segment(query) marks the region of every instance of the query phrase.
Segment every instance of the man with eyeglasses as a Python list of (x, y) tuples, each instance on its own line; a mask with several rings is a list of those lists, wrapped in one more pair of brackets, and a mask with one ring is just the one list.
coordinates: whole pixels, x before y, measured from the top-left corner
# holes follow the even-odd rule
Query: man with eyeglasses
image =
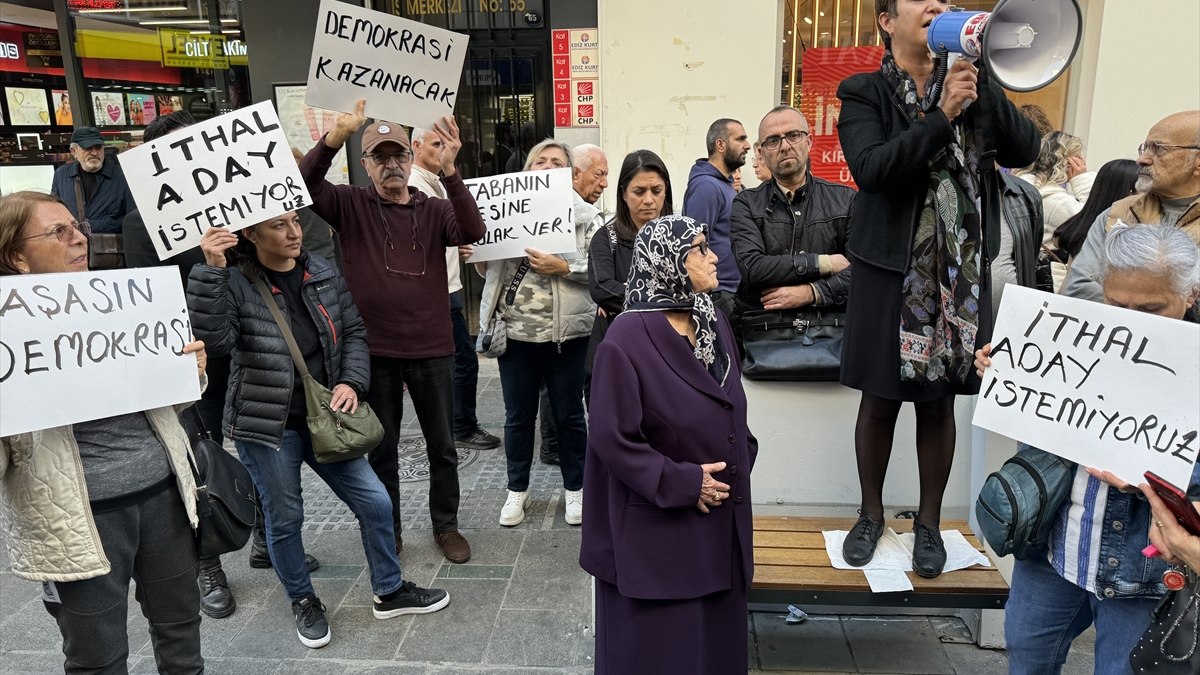
[[(408, 388), (424, 437), (430, 469), (429, 505), (435, 540), (452, 563), (465, 563), (470, 557), (470, 546), (458, 529), (459, 486), (457, 453), (453, 431), (453, 389), (454, 347), (447, 289), (447, 247), (471, 244), (484, 236), (484, 225), (475, 202), (456, 170), (455, 161), (463, 143), (453, 117), (444, 117), (430, 132), (443, 145), (439, 162), (446, 199), (431, 197), (408, 184), (414, 157), (408, 135), (399, 124), (378, 120), (368, 123), (364, 115), (365, 99), (358, 100), (355, 112), (338, 114), (334, 127), (304, 158), (299, 167), (313, 200), (312, 209), (338, 232), (346, 280), (367, 327), (372, 371), (368, 401), (384, 425), (384, 439), (370, 455), (370, 463), (392, 499), (394, 531), (398, 553), (403, 547), (398, 461), (404, 387)], [(324, 178), (335, 156), (351, 136), (364, 126), (361, 163), (371, 180), (370, 186), (333, 185)]]
[[(1175, 113), (1166, 117), (1151, 128), (1144, 143), (1138, 148), (1138, 178), (1134, 188), (1140, 193), (1118, 201), (1096, 218), (1079, 253), (1072, 262), (1061, 292), (1066, 295), (1102, 302), (1103, 294), (1100, 281), (1103, 271), (1105, 235), (1117, 222), (1155, 224), (1179, 227), (1200, 246), (1200, 110)], [(1193, 311), (1200, 310), (1200, 303)]]
[(120, 165), (115, 159), (107, 161), (103, 139), (95, 127), (78, 127), (71, 135), (70, 152), (75, 161), (57, 168), (53, 177), (51, 193), (61, 199), (76, 219), (89, 222), (93, 232), (99, 235), (120, 235), (125, 215), (137, 208)]
[(692, 167), (683, 201), (682, 214), (708, 225), (708, 243), (718, 256), (718, 288), (710, 293), (716, 307), (732, 320), (735, 294), (740, 280), (740, 274), (732, 253), (730, 216), (733, 199), (737, 193), (734, 186), (733, 173), (745, 164), (751, 144), (742, 123), (732, 119), (722, 117), (711, 124), (706, 135), (707, 158), (698, 159)]
[(734, 197), (731, 214), (733, 250), (742, 277), (735, 302), (734, 330), (743, 342), (742, 319), (748, 310), (793, 311), (811, 307), (844, 310), (849, 286), (850, 264), (845, 255), (850, 209), (855, 195), (853, 189), (812, 176), (809, 167), (811, 140), (808, 122), (799, 110), (782, 104), (769, 112), (759, 123), (759, 157), (771, 175), (771, 179)]

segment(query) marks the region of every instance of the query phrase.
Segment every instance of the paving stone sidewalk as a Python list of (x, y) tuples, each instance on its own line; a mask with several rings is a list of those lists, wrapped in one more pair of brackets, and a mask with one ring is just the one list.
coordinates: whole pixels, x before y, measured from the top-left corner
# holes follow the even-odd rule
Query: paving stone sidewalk
[[(323, 565), (312, 576), (317, 593), (327, 608), (333, 637), (328, 647), (311, 651), (297, 641), (289, 603), (272, 571), (249, 568), (245, 551), (224, 557), (224, 566), (239, 607), (230, 618), (202, 622), (202, 644), (208, 674), (303, 673), (307, 675), (374, 673), (403, 675), (592, 673), (589, 578), (577, 565), (580, 529), (564, 524), (559, 469), (535, 462), (531, 480), (532, 503), (524, 524), (504, 529), (495, 522), (506, 495), (504, 450), (479, 451), (460, 449), (462, 497), (459, 523), (474, 549), (470, 563), (459, 566), (445, 561), (432, 538), (427, 509), (427, 467), (417, 421), (406, 404), (406, 430), (401, 449), (406, 536), (401, 560), (405, 578), (450, 591), (452, 604), (437, 614), (378, 621), (371, 615), (371, 592), (360, 538), (352, 514), (306, 466), (303, 485), (306, 503), (305, 546)], [(997, 675), (1007, 672), (1006, 654), (961, 643), (965, 629), (956, 618), (915, 616), (892, 617), (813, 615), (805, 624), (785, 625), (782, 611), (751, 613), (747, 633), (751, 669), (776, 673), (835, 672)], [(61, 637), (40, 601), (40, 585), (16, 578), (10, 571), (6, 552), (0, 552), (0, 673), (62, 673)], [(495, 362), (484, 360), (480, 381), (478, 419), (497, 435), (503, 426), (503, 407)], [(130, 673), (156, 673), (145, 622), (130, 592)], [(1078, 640), (1065, 672), (1072, 675), (1091, 672), (1090, 640)]]

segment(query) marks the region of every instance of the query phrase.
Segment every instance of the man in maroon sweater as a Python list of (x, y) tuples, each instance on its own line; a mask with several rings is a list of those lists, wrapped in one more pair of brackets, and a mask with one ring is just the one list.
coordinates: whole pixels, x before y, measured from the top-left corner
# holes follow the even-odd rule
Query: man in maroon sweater
[(371, 386), (367, 399), (386, 429), (382, 443), (370, 454), (370, 463), (391, 497), (397, 550), (402, 548), (398, 469), (398, 452), (404, 385), (408, 387), (425, 439), (430, 468), (430, 510), (435, 538), (448, 560), (461, 564), (470, 558), (470, 546), (458, 530), (457, 515), (460, 497), (457, 455), (453, 435), (453, 342), (446, 282), (446, 247), (473, 243), (484, 236), (484, 225), (475, 202), (455, 169), (455, 159), (462, 145), (454, 118), (446, 117), (432, 129), (445, 147), (440, 162), (447, 199), (432, 198), (408, 186), (413, 157), (408, 135), (399, 124), (372, 120), (363, 132), (361, 162), (371, 179), (371, 186), (335, 185), (324, 179), (334, 157), (353, 134), (366, 124), (363, 98), (354, 113), (338, 115), (334, 128), (305, 157), (299, 166), (313, 200), (312, 209), (338, 232), (346, 280), (367, 327), (371, 361)]

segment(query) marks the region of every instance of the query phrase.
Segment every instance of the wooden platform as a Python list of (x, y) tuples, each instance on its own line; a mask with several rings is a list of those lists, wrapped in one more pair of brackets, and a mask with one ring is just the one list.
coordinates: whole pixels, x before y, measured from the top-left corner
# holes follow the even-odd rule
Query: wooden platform
[[(995, 567), (976, 567), (945, 573), (934, 579), (925, 579), (912, 572), (907, 573), (914, 588), (912, 592), (872, 593), (862, 571), (833, 569), (825, 549), (823, 530), (849, 530), (855, 522), (854, 518), (793, 517), (785, 516), (755, 516), (754, 556), (755, 560), (754, 582), (749, 594), (750, 603), (783, 604), (1002, 609), (1008, 597), (1009, 587)], [(964, 521), (947, 521), (942, 523), (943, 529), (958, 529), (972, 546), (983, 552), (983, 547)], [(900, 534), (912, 529), (911, 520), (889, 520), (887, 524)]]

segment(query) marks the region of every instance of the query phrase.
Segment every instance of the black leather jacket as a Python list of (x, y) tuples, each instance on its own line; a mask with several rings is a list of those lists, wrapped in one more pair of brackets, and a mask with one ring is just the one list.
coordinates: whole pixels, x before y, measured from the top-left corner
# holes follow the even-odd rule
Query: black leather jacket
[[(258, 442), (279, 448), (286, 423), (294, 386), (300, 386), (288, 346), (255, 285), (236, 268), (218, 268), (199, 263), (191, 269), (187, 290), (187, 303), (196, 338), (204, 341), (208, 353), (213, 356), (233, 355), (223, 423), (226, 438)], [(352, 387), (362, 400), (370, 385), (370, 367), (365, 325), (340, 273), (325, 259), (305, 253), (299, 261), (306, 268), (302, 291), (309, 313), (308, 319), (316, 324), (323, 348), (329, 388), (343, 383)], [(286, 319), (289, 313), (281, 294), (274, 292), (273, 297)]]
[(848, 238), (849, 216), (856, 196), (853, 189), (814, 177), (810, 172), (804, 185), (794, 196), (791, 205), (773, 180), (738, 194), (733, 201), (731, 233), (734, 253), (742, 276), (737, 295), (736, 311), (741, 312), (751, 309), (762, 309), (761, 293), (768, 288), (812, 283), (818, 297), (816, 307), (844, 306), (849, 288), (849, 267), (836, 275), (822, 275), (819, 268), (818, 255), (845, 254)]
[(1001, 174), (1001, 208), (1013, 241), (1013, 257), (1019, 285), (1031, 288), (1036, 287), (1036, 270), (1044, 229), (1043, 207), (1041, 196), (1038, 190), (1026, 181), (1007, 174)]

